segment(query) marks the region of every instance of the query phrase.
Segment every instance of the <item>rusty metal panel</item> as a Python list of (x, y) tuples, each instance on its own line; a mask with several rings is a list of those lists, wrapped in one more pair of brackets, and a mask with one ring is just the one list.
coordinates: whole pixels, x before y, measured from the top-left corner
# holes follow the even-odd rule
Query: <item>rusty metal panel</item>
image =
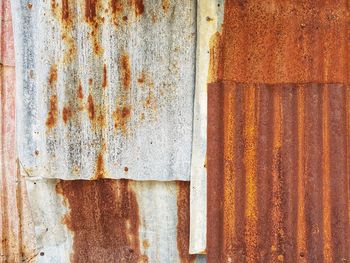
[(60, 180), (28, 180), (27, 184), (34, 218), (38, 250), (37, 262), (180, 262), (184, 263), (195, 262), (205, 262), (205, 256), (190, 255), (188, 250), (189, 242), (189, 182), (167, 182), (100, 179), (95, 181), (77, 180), (64, 181)]
[(17, 75), (17, 133), (19, 157), (28, 175), (35, 178), (45, 177), (67, 179), (123, 178), (141, 180), (189, 180), (191, 159), (194, 85), (196, 1), (171, 0), (165, 1), (89, 1), (77, 0), (73, 1), (13, 0)]
[(212, 44), (208, 91), (208, 200), (207, 257), (209, 262), (346, 262), (350, 260), (350, 117), (350, 92), (348, 84), (349, 70), (349, 15), (348, 1), (226, 1), (222, 33), (217, 33)]
[(0, 236), (1, 240), (0, 249), (0, 262), (30, 262), (35, 255), (34, 233), (28, 211), (28, 205), (26, 191), (22, 178), (18, 177), (17, 168), (15, 138), (15, 72), (11, 13), (9, 0), (4, 0), (0, 2), (0, 33), (1, 37), (0, 42), (0, 121), (0, 167), (1, 171), (0, 180)]

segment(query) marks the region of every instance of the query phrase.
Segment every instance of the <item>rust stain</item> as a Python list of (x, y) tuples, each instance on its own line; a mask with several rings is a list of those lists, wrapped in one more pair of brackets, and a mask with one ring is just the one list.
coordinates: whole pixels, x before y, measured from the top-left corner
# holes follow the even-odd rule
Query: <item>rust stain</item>
[(56, 84), (57, 80), (57, 65), (51, 65), (49, 75), (49, 79), (48, 81), (50, 86), (54, 86), (52, 85)]
[(150, 246), (149, 242), (146, 238), (144, 241), (143, 239), (143, 247), (146, 249), (148, 249)]
[(83, 89), (81, 83), (79, 83), (77, 92), (77, 96), (79, 99), (83, 99), (84, 98)]
[(95, 118), (95, 108), (93, 98), (91, 94), (88, 95), (87, 105), (88, 115), (90, 120), (93, 121)]
[(104, 163), (103, 154), (104, 151), (103, 150), (98, 154), (96, 162), (96, 169), (95, 174), (92, 179), (95, 180), (101, 179), (105, 178), (105, 174), (106, 172), (104, 167)]
[(146, 76), (144, 72), (142, 72), (140, 76), (137, 80), (140, 85), (141, 85), (145, 82), (146, 78)]
[(69, 1), (67, 0), (62, 0), (62, 20), (68, 22), (70, 20), (69, 5)]
[(89, 78), (88, 83), (91, 87), (93, 83), (93, 79), (91, 78)]
[(106, 88), (107, 84), (107, 68), (106, 64), (104, 64), (103, 71), (103, 76), (102, 87), (105, 88)]
[(96, 55), (100, 56), (102, 55), (104, 51), (100, 43), (100, 27), (104, 22), (104, 17), (100, 16), (102, 4), (99, 0), (85, 0), (85, 18), (86, 22), (90, 25), (91, 29), (91, 33), (90, 31), (92, 42), (93, 50)]
[(48, 115), (46, 122), (46, 126), (49, 128), (53, 128), (55, 125), (57, 121), (58, 113), (57, 101), (57, 97), (56, 95), (52, 95), (50, 98), (50, 105)]
[(127, 130), (127, 124), (131, 117), (131, 106), (129, 105), (130, 106), (125, 106), (119, 107), (119, 105), (113, 113), (113, 117), (115, 124), (115, 129), (120, 130), (121, 130), (124, 135), (126, 134)]
[(97, 10), (98, 0), (85, 0), (85, 16), (86, 20), (92, 23), (95, 23), (97, 18)]
[(169, 9), (169, 0), (162, 0), (162, 8), (164, 12), (167, 12)]
[(182, 263), (186, 263), (195, 262), (195, 255), (189, 255), (189, 238), (190, 220), (190, 216), (189, 212), (190, 206), (189, 202), (190, 194), (189, 196), (190, 191), (190, 187), (189, 182), (181, 181), (177, 181), (177, 206), (178, 210), (177, 213), (178, 217), (177, 228), (177, 247), (179, 255), (180, 261)]
[[(111, 10), (112, 14), (113, 21), (115, 25), (118, 25), (118, 20), (120, 15), (123, 11), (123, 5), (121, 0), (111, 0), (110, 3)], [(125, 20), (124, 19), (125, 15), (123, 18), (124, 22)]]
[(129, 55), (127, 53), (123, 53), (120, 57), (119, 59), (119, 63), (121, 68), (122, 82), (124, 89), (130, 89), (131, 79), (131, 68), (129, 59)]
[(32, 9), (32, 5), (33, 7), (32, 3), (28, 3), (27, 6), (28, 9)]
[(63, 108), (62, 113), (62, 117), (65, 124), (67, 124), (67, 123), (71, 117), (72, 115), (71, 109), (70, 106), (66, 106), (64, 107)]
[(128, 167), (124, 167), (124, 171), (127, 172), (128, 172), (129, 168), (128, 170)]
[(139, 227), (140, 223), (139, 208), (135, 194), (129, 187), (130, 181), (126, 180), (116, 180), (100, 179), (91, 181), (78, 180), (66, 181), (61, 180), (57, 183), (56, 188), (57, 193), (63, 196), (66, 204), (69, 208), (69, 212), (62, 221), (67, 225), (68, 229), (73, 232), (73, 251), (71, 255), (71, 262), (148, 262), (147, 256), (140, 253)]
[(135, 11), (135, 15), (138, 16), (142, 15), (144, 12), (144, 5), (143, 0), (133, 0), (133, 3)]

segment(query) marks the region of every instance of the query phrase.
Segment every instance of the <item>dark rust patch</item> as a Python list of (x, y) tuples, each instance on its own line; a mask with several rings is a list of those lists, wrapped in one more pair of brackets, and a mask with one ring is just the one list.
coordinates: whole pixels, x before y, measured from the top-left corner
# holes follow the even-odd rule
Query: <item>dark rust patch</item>
[(167, 12), (169, 8), (169, 0), (163, 0), (162, 3), (162, 9), (165, 11), (163, 12)]
[(69, 230), (73, 232), (73, 252), (71, 255), (71, 262), (148, 262), (147, 257), (140, 252), (139, 228), (140, 222), (139, 213), (139, 209), (135, 193), (130, 189), (128, 180), (116, 180), (101, 179), (91, 181), (79, 180), (65, 181), (61, 180), (57, 183), (56, 188), (57, 193), (62, 195), (67, 206), (69, 206), (69, 212), (65, 217), (63, 221), (67, 226)]
[(127, 172), (128, 172), (129, 168), (128, 170), (128, 167), (124, 167), (124, 171)]
[(105, 88), (106, 88), (107, 84), (107, 68), (106, 64), (104, 64), (103, 71), (103, 76), (102, 87)]
[(63, 108), (62, 113), (62, 117), (65, 124), (67, 124), (67, 123), (71, 117), (72, 115), (71, 109), (70, 106), (66, 106), (64, 107)]
[(69, 1), (67, 0), (62, 0), (62, 20), (65, 21), (69, 21), (70, 19), (69, 14), (70, 16), (69, 9)]
[(128, 121), (130, 120), (131, 116), (131, 106), (124, 106), (120, 107), (117, 107), (113, 114), (114, 121), (115, 123), (115, 127), (117, 130), (121, 130), (123, 134), (126, 134)]
[(100, 44), (99, 40), (100, 34), (100, 25), (104, 23), (104, 19), (105, 18), (100, 15), (101, 9), (101, 2), (98, 0), (85, 0), (85, 18), (86, 22), (90, 25), (91, 29), (90, 35), (91, 34), (93, 50), (95, 54), (99, 56), (103, 54), (103, 49)]
[(135, 15), (138, 16), (142, 15), (144, 11), (144, 5), (143, 0), (133, 0), (134, 7), (135, 11)]
[(88, 83), (91, 87), (93, 83), (93, 79), (91, 78), (89, 78)]
[(97, 12), (97, 4), (98, 0), (85, 0), (85, 16), (86, 20), (92, 23), (94, 23), (96, 21), (97, 17), (96, 18)]
[(91, 94), (89, 94), (87, 104), (88, 115), (90, 120), (93, 121), (95, 118), (95, 108), (93, 98)]
[(96, 169), (95, 174), (93, 178), (94, 180), (101, 179), (105, 178), (105, 170), (104, 166), (103, 151), (100, 151), (102, 152), (98, 154), (96, 162)]
[(189, 182), (181, 181), (177, 181), (177, 215), (178, 219), (177, 226), (177, 247), (181, 263), (186, 263), (195, 262), (195, 255), (189, 255), (189, 242), (190, 220), (190, 186)]
[[(111, 0), (110, 2), (110, 6), (112, 11), (112, 15), (113, 21), (115, 25), (118, 25), (118, 20), (120, 15), (123, 11), (123, 7), (122, 2), (121, 0)], [(123, 20), (125, 21), (124, 18)]]
[(79, 99), (83, 99), (84, 98), (83, 89), (81, 83), (79, 83), (77, 92), (77, 96)]
[(56, 95), (52, 95), (50, 98), (50, 106), (47, 119), (46, 121), (46, 125), (49, 129), (50, 128), (54, 127), (57, 121), (58, 112), (57, 103), (57, 97)]
[(50, 86), (54, 85), (55, 83), (56, 85), (57, 79), (57, 65), (51, 65), (49, 75), (49, 79), (48, 81)]
[(119, 59), (119, 63), (121, 68), (122, 82), (124, 89), (128, 89), (130, 88), (131, 80), (131, 68), (129, 59), (129, 55), (127, 53), (123, 53), (120, 57)]

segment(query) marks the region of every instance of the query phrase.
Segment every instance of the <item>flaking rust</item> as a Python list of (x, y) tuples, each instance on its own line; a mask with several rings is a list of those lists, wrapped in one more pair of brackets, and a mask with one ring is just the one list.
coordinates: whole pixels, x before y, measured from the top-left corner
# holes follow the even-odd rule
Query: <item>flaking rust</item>
[(148, 262), (148, 258), (140, 252), (139, 228), (140, 222), (139, 213), (139, 209), (135, 193), (130, 189), (128, 180), (116, 180), (100, 179), (92, 181), (77, 180), (69, 181), (59, 181), (56, 186), (57, 193), (63, 196), (66, 205), (70, 208), (68, 213), (63, 219), (63, 223), (67, 225), (68, 229), (73, 232), (73, 250), (71, 256), (71, 262)]
[(189, 247), (190, 215), (189, 211), (190, 207), (190, 200), (189, 202), (190, 194), (190, 186), (189, 182), (181, 181), (177, 181), (177, 205), (178, 209), (177, 213), (178, 217), (177, 228), (177, 245), (179, 257), (181, 263), (190, 263), (195, 262), (195, 255), (189, 255)]

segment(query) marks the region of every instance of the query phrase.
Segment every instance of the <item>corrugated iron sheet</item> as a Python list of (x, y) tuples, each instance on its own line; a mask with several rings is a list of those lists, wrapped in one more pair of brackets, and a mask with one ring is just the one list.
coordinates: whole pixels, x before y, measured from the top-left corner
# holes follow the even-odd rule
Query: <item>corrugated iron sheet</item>
[(29, 219), (27, 195), (23, 180), (18, 175), (18, 166), (16, 161), (15, 128), (15, 72), (13, 42), (12, 25), (9, 1), (5, 0), (0, 2), (0, 30), (1, 34), (0, 45), (0, 136), (0, 165), (1, 169), (0, 182), (0, 235), (1, 239), (0, 250), (0, 262), (23, 262), (21, 261), (29, 262), (35, 255), (34, 230)]
[(349, 10), (347, 1), (226, 1), (222, 34), (217, 34), (212, 46), (208, 109), (208, 233), (208, 262), (348, 262), (350, 258), (350, 166), (350, 91), (348, 86), (349, 68)]
[(169, 0), (165, 1), (76, 1), (13, 0), (17, 71), (17, 134), (19, 158), (28, 175), (35, 178), (39, 177), (69, 179), (122, 178), (141, 180), (189, 180), (191, 158), (194, 86), (196, 1)]
[(205, 262), (205, 258), (201, 256), (189, 255), (189, 182), (162, 182), (101, 179), (93, 181), (70, 180), (72, 181), (50, 180), (27, 181), (28, 188), (35, 225), (36, 237), (38, 251), (37, 262), (184, 262)]

